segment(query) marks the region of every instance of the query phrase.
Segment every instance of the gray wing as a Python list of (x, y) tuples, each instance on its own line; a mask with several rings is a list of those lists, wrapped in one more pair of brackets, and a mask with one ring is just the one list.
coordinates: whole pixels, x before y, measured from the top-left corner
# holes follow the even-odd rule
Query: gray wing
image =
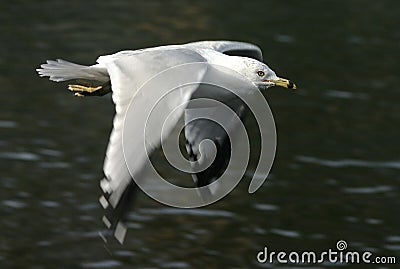
[[(205, 110), (191, 107), (185, 109), (185, 128), (186, 148), (191, 161), (199, 161), (200, 159), (209, 164), (207, 168), (199, 172), (192, 174), (193, 179), (198, 187), (203, 187), (208, 185), (218, 179), (225, 171), (231, 158), (231, 148), (234, 141), (232, 136), (236, 127), (235, 115), (224, 113), (224, 117), (219, 116), (224, 112), (218, 107), (209, 107)], [(246, 108), (245, 104), (237, 97), (231, 93), (224, 93), (222, 99), (218, 100), (228, 106), (241, 120), (245, 116)], [(214, 155), (205, 145), (200, 151), (200, 144), (206, 140), (212, 140), (215, 146), (216, 153)], [(201, 195), (204, 199), (208, 200), (210, 196), (216, 192), (217, 189), (203, 188)], [(212, 155), (213, 161), (203, 159)], [(221, 118), (218, 123), (211, 119)], [(216, 99), (214, 95), (213, 99)]]
[(233, 41), (197, 41), (199, 42), (194, 42), (186, 44), (188, 46), (195, 46), (213, 49), (224, 54), (232, 56), (240, 56), (252, 58), (262, 62), (263, 58), (261, 49), (257, 46), (253, 44), (245, 42)]
[[(207, 168), (192, 174), (193, 179), (198, 187), (205, 187), (219, 178), (225, 171), (231, 158), (231, 145), (236, 142), (232, 136), (235, 132), (237, 122), (234, 114), (225, 114), (219, 106), (214, 107), (198, 108), (187, 107), (185, 111), (185, 130), (186, 148), (191, 161), (201, 161), (208, 164)], [(246, 113), (246, 106), (236, 95), (219, 88), (214, 88), (212, 98), (228, 106), (242, 120)], [(216, 193), (217, 189), (213, 189), (209, 186), (208, 188), (202, 188), (200, 194), (204, 200), (208, 200), (212, 195)], [(207, 149), (205, 145), (200, 151), (200, 144), (206, 140), (210, 140), (214, 142), (216, 153), (214, 154), (211, 153), (212, 149)], [(194, 93), (193, 99), (200, 98), (210, 98), (209, 91), (199, 92)], [(218, 124), (212, 119), (220, 118)], [(216, 94), (219, 90), (221, 94)], [(217, 188), (221, 187), (214, 184)], [(220, 116), (224, 113), (223, 117)], [(228, 136), (229, 131), (230, 137)]]
[[(185, 49), (166, 49), (146, 51), (142, 53), (132, 52), (125, 52), (99, 58), (98, 62), (106, 66), (111, 79), (113, 95), (112, 97), (116, 107), (116, 113), (113, 124), (113, 130), (111, 134), (103, 169), (106, 178), (101, 181), (101, 188), (105, 194), (99, 199), (103, 207), (109, 211), (103, 218), (105, 224), (110, 230), (115, 230), (114, 234), (118, 241), (123, 242), (126, 230), (120, 219), (125, 215), (137, 187), (132, 179), (131, 172), (135, 174), (135, 179), (141, 176), (144, 164), (148, 157), (145, 150), (140, 150), (145, 141), (150, 154), (161, 144), (161, 131), (157, 130), (144, 134), (144, 126), (146, 119), (146, 112), (152, 105), (151, 100), (165, 94), (155, 89), (155, 91), (143, 92), (141, 88), (150, 78), (171, 67), (183, 64), (197, 62), (205, 62), (204, 58), (195, 52)], [(162, 111), (157, 111), (166, 115), (170, 114), (174, 108), (190, 99), (192, 93), (197, 89), (198, 83), (187, 87), (185, 92), (176, 91), (164, 98), (167, 105), (161, 107)], [(200, 81), (206, 70), (200, 70), (192, 75)], [(132, 117), (128, 112), (129, 105), (140, 112)], [(162, 122), (151, 122), (154, 127), (160, 129)], [(181, 113), (175, 113), (176, 118), (172, 120), (177, 122), (179, 117), (183, 114), (183, 107)], [(122, 135), (124, 134), (124, 145), (129, 145), (129, 148), (123, 147)], [(134, 162), (127, 164), (125, 157)], [(167, 128), (166, 133), (172, 132)]]
[[(192, 176), (195, 182), (198, 187), (203, 187), (208, 185), (220, 177), (225, 171), (231, 156), (231, 147), (233, 143), (229, 138), (226, 131), (234, 132), (237, 122), (232, 114), (224, 119), (225, 129), (211, 120), (201, 119), (197, 119), (202, 117), (204, 112), (200, 109), (187, 108), (185, 111), (185, 128), (186, 148), (190, 158), (193, 161), (197, 161), (201, 158), (200, 149), (200, 145), (203, 140), (212, 140), (217, 150), (214, 160), (208, 168), (200, 172), (194, 173)], [(249, 43), (232, 41), (201, 41), (187, 44), (189, 46), (209, 48), (228, 55), (250, 57), (262, 61), (262, 54), (261, 49), (257, 46)], [(224, 91), (220, 89), (201, 91), (197, 91), (192, 98), (210, 98), (218, 100), (231, 108), (242, 121), (245, 116), (247, 111), (246, 106), (242, 100), (233, 93)], [(202, 188), (206, 191), (199, 193), (206, 199), (216, 191), (209, 188)], [(219, 113), (218, 108), (211, 108), (206, 111), (209, 117), (213, 118), (213, 114)], [(220, 94), (216, 93), (220, 90)]]

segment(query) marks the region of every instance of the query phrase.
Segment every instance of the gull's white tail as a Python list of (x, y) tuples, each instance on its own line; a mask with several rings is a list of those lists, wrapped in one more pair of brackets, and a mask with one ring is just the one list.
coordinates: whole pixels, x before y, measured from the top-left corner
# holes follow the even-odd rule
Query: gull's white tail
[(93, 81), (106, 82), (110, 80), (109, 73), (108, 75), (107, 69), (99, 64), (91, 66), (86, 66), (73, 63), (64, 60), (58, 59), (55, 61), (51, 60), (47, 60), (47, 63), (41, 65), (41, 68), (35, 69), (41, 77), (48, 76), (50, 80), (58, 82), (63, 81), (78, 79), (89, 80)]

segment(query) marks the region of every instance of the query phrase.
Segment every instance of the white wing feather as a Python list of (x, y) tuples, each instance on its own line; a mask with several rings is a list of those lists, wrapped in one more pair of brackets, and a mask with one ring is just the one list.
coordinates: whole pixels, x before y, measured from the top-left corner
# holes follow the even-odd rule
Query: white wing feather
[[(98, 61), (106, 65), (110, 76), (113, 94), (113, 100), (116, 106), (116, 114), (114, 120), (114, 127), (110, 139), (103, 168), (107, 179), (103, 180), (102, 187), (105, 192), (110, 193), (109, 202), (114, 208), (117, 205), (120, 198), (127, 185), (131, 182), (131, 177), (125, 160), (122, 142), (122, 138), (125, 118), (129, 103), (139, 109), (151, 105), (147, 103), (146, 93), (138, 92), (138, 90), (144, 83), (157, 74), (171, 67), (186, 63), (197, 62), (204, 62), (204, 58), (195, 52), (190, 50), (182, 49), (161, 49), (157, 50), (143, 51), (142, 53), (130, 52), (117, 53), (118, 55), (104, 56)], [(144, 133), (142, 128), (137, 128), (134, 130), (130, 130), (132, 139), (129, 142), (130, 148), (138, 148), (137, 143), (143, 143), (144, 139), (154, 148), (158, 146), (161, 140), (161, 132), (156, 132), (149, 134), (144, 138)], [(134, 164), (135, 168), (135, 174), (140, 174), (141, 167), (144, 161), (143, 159), (147, 157), (146, 152), (138, 151), (134, 156), (138, 161)], [(175, 99), (179, 104), (186, 100), (190, 99), (191, 94), (198, 86), (193, 86), (192, 90), (186, 95), (176, 95), (169, 97), (171, 103)], [(165, 106), (164, 114), (169, 114), (176, 106), (172, 105), (170, 106)], [(204, 74), (199, 73), (199, 82)], [(131, 119), (140, 121), (140, 114), (137, 119)], [(130, 124), (136, 124), (130, 121)]]

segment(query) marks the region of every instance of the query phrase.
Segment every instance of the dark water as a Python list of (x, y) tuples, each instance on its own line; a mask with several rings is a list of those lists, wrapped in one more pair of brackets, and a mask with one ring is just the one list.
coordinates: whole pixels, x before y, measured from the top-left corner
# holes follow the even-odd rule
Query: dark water
[[(265, 245), (272, 251), (295, 251), (314, 250), (318, 252), (334, 249), (338, 240), (346, 240), (351, 251), (371, 251), (376, 256), (396, 256), (398, 265), (373, 265), (372, 268), (398, 268), (400, 261), (400, 138), (400, 79), (398, 75), (400, 68), (400, 5), (398, 1), (314, 1), (199, 1), (195, 2), (139, 1), (1, 1), (0, 6), (0, 83), (1, 87), (0, 128), (0, 268), (282, 268), (307, 266), (288, 264), (259, 264), (255, 256)], [(112, 122), (113, 108), (110, 98), (74, 98), (63, 86), (39, 78), (33, 70), (45, 60), (60, 57), (85, 64), (92, 64), (97, 56), (125, 49), (187, 42), (202, 39), (228, 39), (254, 42), (264, 49), (265, 60), (279, 74), (297, 81), (300, 89), (296, 94), (277, 88), (270, 90), (266, 95), (275, 117), (278, 134), (277, 154), (270, 178), (259, 191), (252, 195), (247, 194), (248, 181), (243, 182), (225, 199), (209, 207), (193, 210), (179, 210), (163, 206), (142, 195), (138, 203), (136, 213), (131, 215), (127, 240), (124, 245), (110, 244), (106, 250), (100, 237), (102, 211), (97, 202), (100, 192), (98, 182), (102, 175), (102, 163)], [(326, 268), (338, 265), (325, 263), (309, 267)], [(347, 264), (345, 268), (364, 268), (364, 266)]]

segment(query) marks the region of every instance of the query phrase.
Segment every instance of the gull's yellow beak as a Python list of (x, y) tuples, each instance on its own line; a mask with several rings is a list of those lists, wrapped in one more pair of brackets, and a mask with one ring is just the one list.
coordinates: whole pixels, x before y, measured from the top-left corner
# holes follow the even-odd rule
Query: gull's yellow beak
[(276, 87), (277, 86), (284, 87), (289, 89), (293, 89), (293, 90), (297, 89), (297, 86), (291, 81), (287, 79), (281, 78), (279, 78), (275, 80), (270, 80), (270, 82), (274, 83)]

